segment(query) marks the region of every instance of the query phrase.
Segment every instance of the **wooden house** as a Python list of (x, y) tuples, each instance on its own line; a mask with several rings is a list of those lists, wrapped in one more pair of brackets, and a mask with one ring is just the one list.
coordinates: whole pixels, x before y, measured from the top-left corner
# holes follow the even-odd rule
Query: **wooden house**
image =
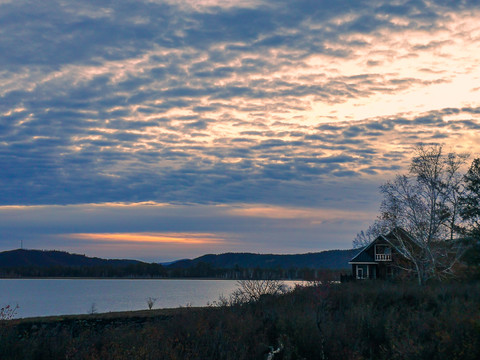
[(380, 235), (349, 261), (352, 266), (352, 274), (354, 279), (392, 279), (397, 277), (402, 274), (401, 268), (397, 265), (407, 260), (399, 254), (391, 244), (395, 242), (395, 237), (400, 236), (412, 239), (409, 234), (401, 229), (398, 228), (385, 235)]

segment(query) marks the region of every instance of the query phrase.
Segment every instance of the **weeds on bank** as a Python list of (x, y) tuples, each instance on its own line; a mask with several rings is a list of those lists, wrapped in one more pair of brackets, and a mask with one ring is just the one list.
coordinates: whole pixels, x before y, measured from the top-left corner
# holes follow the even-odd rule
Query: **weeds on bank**
[(15, 317), (16, 313), (19, 308), (18, 304), (15, 306), (7, 305), (1, 308), (0, 309), (0, 322), (6, 320), (10, 320)]
[(480, 284), (438, 284), (422, 287), (411, 284), (370, 283), (337, 284), (297, 287), (290, 293), (264, 295), (255, 300), (244, 302), (229, 298), (221, 299), (211, 307), (184, 309), (175, 314), (139, 319), (113, 319), (101, 323), (94, 317), (66, 323), (36, 324), (21, 322), (6, 329), (0, 340), (0, 359), (66, 359), (307, 359), (476, 359), (480, 349)]

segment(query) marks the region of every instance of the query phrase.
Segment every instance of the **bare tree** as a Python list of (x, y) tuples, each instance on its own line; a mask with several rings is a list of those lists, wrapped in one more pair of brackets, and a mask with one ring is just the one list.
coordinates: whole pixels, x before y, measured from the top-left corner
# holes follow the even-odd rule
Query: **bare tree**
[(366, 231), (361, 230), (359, 234), (358, 232), (353, 242), (353, 248), (357, 249), (362, 248), (368, 245), (380, 235), (384, 233), (386, 229), (384, 229), (384, 222), (377, 221), (370, 225)]
[(90, 315), (93, 315), (97, 313), (97, 308), (95, 303), (93, 302), (90, 307), (88, 311), (86, 312)]
[(149, 311), (150, 309), (151, 311), (153, 307), (157, 299), (157, 298), (148, 297), (146, 300)]
[(255, 301), (259, 300), (262, 295), (274, 295), (284, 293), (286, 289), (284, 282), (280, 280), (240, 280), (236, 283), (240, 286), (232, 294), (233, 298), (238, 302), (246, 302)]
[(376, 222), (372, 227), (375, 231), (383, 230), (405, 229), (408, 235), (401, 231), (393, 232), (396, 236), (391, 239), (391, 245), (408, 261), (404, 267), (418, 276), (418, 281), (422, 284), (430, 278), (442, 279), (453, 274), (454, 268), (461, 256), (464, 248), (458, 240), (461, 219), (459, 215), (460, 201), (463, 189), (463, 177), (460, 171), (469, 155), (452, 153), (444, 154), (442, 146), (434, 145), (432, 146), (419, 146), (416, 150), (408, 174), (398, 175), (395, 179), (384, 184), (381, 188), (383, 199), (380, 209), (381, 213)]

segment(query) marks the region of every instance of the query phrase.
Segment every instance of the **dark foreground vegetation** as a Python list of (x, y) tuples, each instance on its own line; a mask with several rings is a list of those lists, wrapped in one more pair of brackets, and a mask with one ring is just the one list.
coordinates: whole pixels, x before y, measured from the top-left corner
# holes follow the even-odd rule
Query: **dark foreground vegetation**
[(0, 359), (307, 359), (477, 359), (480, 352), (480, 287), (479, 283), (461, 284), (435, 284), (421, 287), (413, 284), (395, 284), (380, 282), (358, 282), (297, 288), (292, 292), (281, 295), (266, 295), (255, 301), (245, 302), (238, 298), (220, 299), (218, 303), (206, 308), (188, 308), (135, 312), (18, 320), (3, 322), (0, 328)]

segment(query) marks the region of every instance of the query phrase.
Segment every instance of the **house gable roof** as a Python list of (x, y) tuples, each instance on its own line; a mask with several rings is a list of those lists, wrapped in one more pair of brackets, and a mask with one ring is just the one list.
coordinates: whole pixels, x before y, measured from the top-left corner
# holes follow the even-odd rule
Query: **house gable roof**
[(376, 244), (379, 240), (383, 240), (386, 241), (385, 237), (382, 235), (378, 236), (378, 237), (365, 247), (356, 255), (349, 261), (349, 264), (356, 263), (377, 263), (374, 259), (368, 252), (369, 249)]
[(349, 261), (349, 264), (370, 263), (377, 264), (376, 260), (367, 252), (371, 247), (378, 243), (385, 243), (390, 244), (392, 240), (396, 236), (400, 236), (403, 238), (410, 239), (412, 242), (412, 238), (410, 234), (401, 228), (397, 227), (385, 235), (380, 235), (376, 238), (369, 244), (365, 247), (356, 255)]
[(372, 256), (366, 252), (362, 250), (361, 252), (357, 254), (354, 258), (351, 259), (349, 263), (376, 263)]

